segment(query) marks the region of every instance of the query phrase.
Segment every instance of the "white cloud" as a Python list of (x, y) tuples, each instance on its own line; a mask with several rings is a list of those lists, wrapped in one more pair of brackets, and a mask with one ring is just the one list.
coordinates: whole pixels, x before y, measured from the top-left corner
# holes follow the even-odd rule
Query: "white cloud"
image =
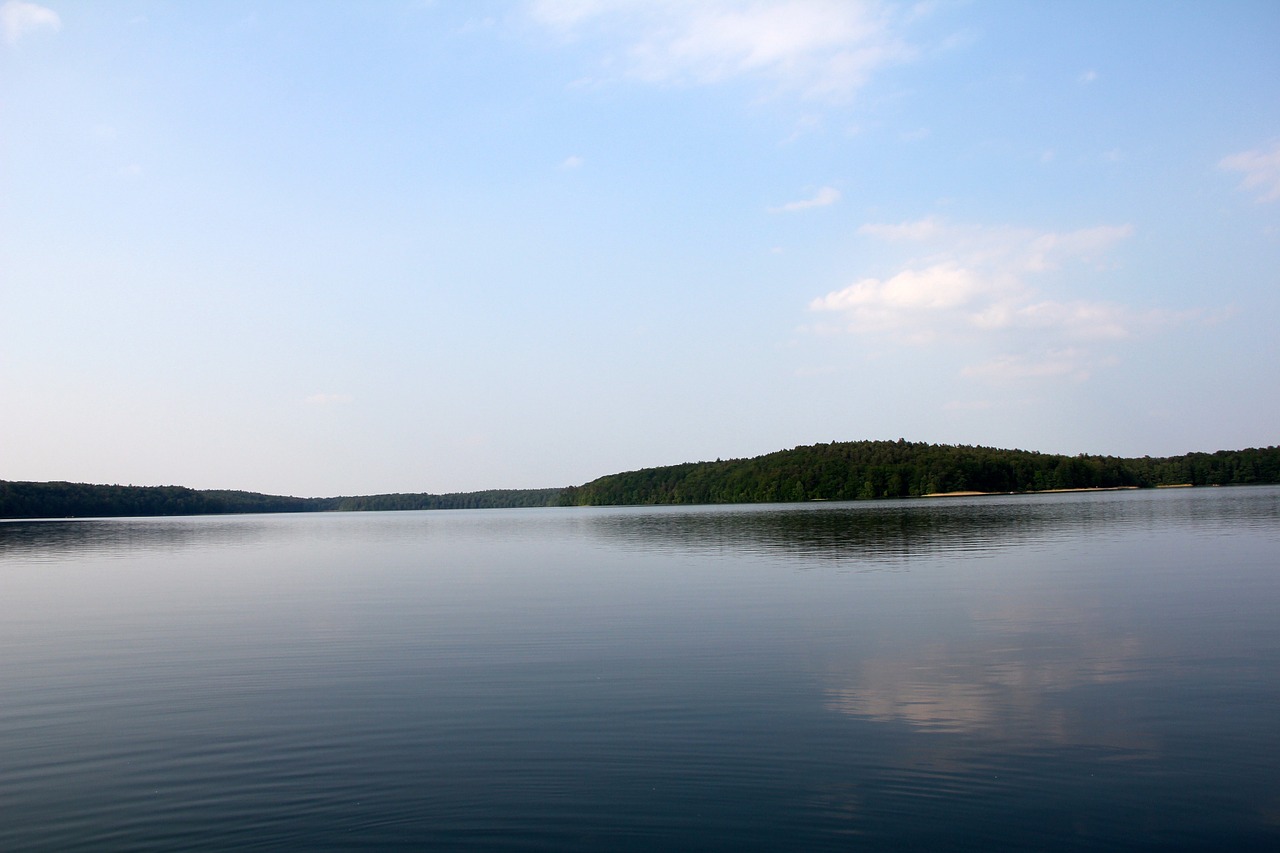
[(6, 42), (12, 45), (27, 34), (43, 29), (57, 31), (61, 29), (61, 19), (54, 11), (38, 5), (18, 0), (9, 0), (0, 6), (0, 26)]
[(1257, 199), (1260, 203), (1280, 200), (1280, 140), (1276, 140), (1268, 147), (1253, 149), (1228, 156), (1219, 162), (1219, 168), (1243, 173), (1244, 177), (1240, 184), (1241, 189), (1259, 192)]
[(808, 199), (793, 201), (771, 209), (772, 212), (795, 212), (817, 207), (829, 206), (839, 201), (841, 197), (839, 190), (828, 186), (820, 188), (815, 195)]
[(533, 0), (529, 7), (532, 19), (570, 38), (597, 37), (620, 42), (619, 50), (605, 64), (632, 78), (654, 83), (708, 85), (746, 76), (768, 82), (776, 87), (811, 97), (840, 100), (854, 94), (878, 69), (913, 58), (916, 52), (891, 30), (889, 11), (875, 0), (708, 0), (693, 3), (682, 0)]
[(569, 170), (576, 169), (582, 166), (585, 162), (583, 158), (577, 155), (572, 155), (564, 159), (560, 165), (560, 167), (565, 170)]
[(905, 343), (926, 344), (940, 339), (954, 339), (965, 335), (968, 327), (975, 325), (968, 315), (984, 303), (997, 299), (1004, 284), (994, 279), (985, 278), (976, 271), (949, 260), (921, 268), (909, 267), (885, 279), (866, 278), (810, 302), (810, 310), (837, 313), (843, 317), (847, 331), (859, 334), (877, 334)]
[(1099, 76), (1096, 70), (1089, 69), (1081, 73), (1077, 79), (1080, 84), (1090, 84), (1095, 82)]
[[(985, 344), (1015, 350), (985, 363), (964, 368), (961, 375), (994, 380), (1070, 378), (1083, 381), (1101, 361), (1086, 349), (1179, 322), (1192, 315), (1157, 311), (1139, 312), (1116, 302), (1053, 298), (1036, 286), (1037, 279), (1068, 267), (1075, 275), (1106, 268), (1105, 253), (1134, 233), (1131, 225), (1107, 225), (1062, 232), (1044, 232), (1009, 226), (956, 225), (933, 217), (895, 224), (868, 223), (858, 233), (879, 240), (905, 244), (922, 253), (885, 277), (866, 277), (811, 301), (810, 310), (840, 316), (846, 332), (914, 345), (944, 342), (971, 356)], [(1053, 348), (1050, 356), (1026, 354), (1043, 353), (1046, 347)]]
[(960, 268), (951, 263), (937, 265), (920, 271), (908, 269), (883, 282), (869, 277), (815, 301), (811, 306), (816, 310), (858, 310), (864, 308), (882, 308), (891, 310), (942, 309), (954, 308), (969, 303), (981, 288), (972, 271)]

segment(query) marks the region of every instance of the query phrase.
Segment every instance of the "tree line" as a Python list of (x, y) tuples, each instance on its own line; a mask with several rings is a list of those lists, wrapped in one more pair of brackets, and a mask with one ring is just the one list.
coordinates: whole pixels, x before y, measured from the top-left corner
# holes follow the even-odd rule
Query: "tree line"
[(1083, 455), (1069, 456), (975, 446), (938, 445), (900, 440), (820, 443), (745, 459), (689, 463), (614, 474), (568, 488), (500, 490), (442, 494), (416, 493), (307, 498), (222, 490), (197, 490), (176, 486), (132, 486), (45, 482), (0, 481), (0, 518), (44, 518), (343, 511), (373, 511), (564, 506), (741, 503), (895, 498), (961, 491), (992, 492), (1026, 492), (1059, 489), (1280, 483), (1280, 447), (1270, 447), (1156, 458), (1127, 458)]
[(1069, 456), (975, 446), (938, 445), (903, 441), (844, 442), (803, 446), (748, 459), (691, 463), (613, 474), (564, 491), (561, 502), (570, 505), (698, 504), (899, 498), (951, 492), (1026, 492), (1062, 489), (1280, 483), (1280, 448), (1272, 447), (1158, 458), (1127, 458), (1083, 455)]
[(499, 490), (443, 494), (395, 494), (309, 498), (269, 495), (245, 491), (199, 490), (176, 486), (153, 487), (47, 482), (0, 481), (0, 518), (37, 518), (198, 515), (343, 511), (369, 511), (553, 506), (560, 503), (561, 489)]

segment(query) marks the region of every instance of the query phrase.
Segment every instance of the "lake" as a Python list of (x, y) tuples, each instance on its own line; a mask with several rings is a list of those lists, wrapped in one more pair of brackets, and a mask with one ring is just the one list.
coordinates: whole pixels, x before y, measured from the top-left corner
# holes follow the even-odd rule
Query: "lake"
[(694, 850), (1280, 849), (1280, 487), (1240, 487), (846, 503), (682, 508), (591, 508), (0, 522), (0, 849), (78, 851), (271, 849)]

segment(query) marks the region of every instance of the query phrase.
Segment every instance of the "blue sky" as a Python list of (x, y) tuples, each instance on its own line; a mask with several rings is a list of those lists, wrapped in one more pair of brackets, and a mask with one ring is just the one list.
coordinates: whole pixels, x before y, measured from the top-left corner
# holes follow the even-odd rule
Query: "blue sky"
[(1280, 434), (1280, 4), (948, 2), (572, 0), (528, 2), (8, 2), (0, 6), (0, 478), (223, 487), (305, 495), (559, 486), (637, 467), (752, 455), (828, 440), (895, 439), (1017, 447), (1048, 452), (1156, 455), (1276, 444)]

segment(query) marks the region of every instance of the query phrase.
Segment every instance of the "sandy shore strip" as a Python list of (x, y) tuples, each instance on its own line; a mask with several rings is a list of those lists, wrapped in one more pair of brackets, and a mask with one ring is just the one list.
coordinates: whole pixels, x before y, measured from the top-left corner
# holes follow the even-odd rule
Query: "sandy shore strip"
[(997, 495), (1030, 494), (1065, 493), (1107, 491), (1138, 490), (1139, 486), (1118, 486), (1114, 487), (1089, 487), (1036, 490), (1021, 492), (998, 492), (966, 491), (938, 492), (921, 495), (921, 497), (955, 497)]

